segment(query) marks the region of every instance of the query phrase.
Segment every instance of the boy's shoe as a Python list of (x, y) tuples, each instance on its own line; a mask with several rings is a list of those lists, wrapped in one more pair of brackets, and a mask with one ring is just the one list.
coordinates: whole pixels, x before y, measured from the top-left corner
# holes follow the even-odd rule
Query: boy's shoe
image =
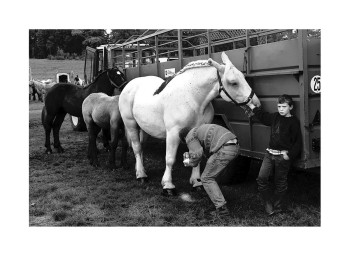
[(275, 196), (274, 205), (273, 203), (274, 212), (276, 213), (280, 213), (285, 212), (286, 209), (285, 208), (284, 201), (285, 193), (276, 193)]
[(226, 219), (231, 217), (230, 214), (229, 210), (228, 209), (226, 204), (222, 206), (211, 212), (210, 211), (211, 219)]
[(261, 194), (263, 201), (265, 211), (268, 216), (272, 216), (275, 213), (273, 205), (271, 201), (271, 195), (269, 191), (261, 191)]

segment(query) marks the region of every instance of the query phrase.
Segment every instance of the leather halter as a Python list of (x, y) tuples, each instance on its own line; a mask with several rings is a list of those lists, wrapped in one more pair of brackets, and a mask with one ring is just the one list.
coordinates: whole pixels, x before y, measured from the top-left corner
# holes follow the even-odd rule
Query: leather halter
[[(124, 82), (119, 86), (113, 82), (109, 75), (109, 73), (107, 70), (107, 76), (110, 82), (115, 88), (119, 89), (123, 86), (121, 85), (124, 85), (126, 81), (125, 80), (123, 77)], [(119, 69), (118, 71), (120, 72)]]
[(239, 103), (232, 98), (228, 93), (224, 87), (222, 83), (221, 78), (218, 70), (217, 72), (218, 78), (220, 86), (219, 89), (219, 94), (220, 94), (222, 90), (230, 100), (238, 106), (247, 105), (245, 104), (249, 103), (254, 95), (254, 91), (252, 89), (251, 92), (247, 99), (243, 102)]

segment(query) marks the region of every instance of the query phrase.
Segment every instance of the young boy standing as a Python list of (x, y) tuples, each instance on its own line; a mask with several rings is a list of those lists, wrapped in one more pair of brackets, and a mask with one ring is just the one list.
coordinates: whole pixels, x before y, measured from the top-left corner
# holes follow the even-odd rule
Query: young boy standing
[[(291, 114), (291, 110), (293, 109), (293, 101), (291, 96), (284, 94), (279, 97), (277, 103), (278, 112), (272, 113), (264, 112), (261, 108), (256, 108), (253, 104), (249, 103), (247, 104), (252, 110), (255, 116), (266, 126), (271, 126), (271, 131), (269, 145), (261, 166), (257, 180), (258, 190), (261, 194), (263, 200), (266, 213), (269, 215), (283, 211), (283, 201), (288, 187), (287, 180), (288, 172), (293, 162), (301, 152), (302, 143), (299, 119)], [(273, 176), (275, 188), (275, 196), (273, 201), (272, 192), (272, 187), (269, 181), (269, 176)]]
[(198, 127), (192, 128), (187, 127), (180, 130), (179, 135), (181, 141), (187, 144), (189, 151), (184, 153), (184, 157), (189, 157), (184, 162), (185, 166), (189, 166), (196, 167), (200, 162), (204, 154), (209, 157), (201, 177), (201, 179), (204, 189), (215, 206), (216, 210), (211, 213), (211, 215), (221, 218), (230, 216), (229, 211), (226, 205), (226, 201), (216, 181), (216, 178), (232, 160), (238, 156), (239, 148), (240, 149), (236, 135), (224, 127), (214, 124), (204, 124)]

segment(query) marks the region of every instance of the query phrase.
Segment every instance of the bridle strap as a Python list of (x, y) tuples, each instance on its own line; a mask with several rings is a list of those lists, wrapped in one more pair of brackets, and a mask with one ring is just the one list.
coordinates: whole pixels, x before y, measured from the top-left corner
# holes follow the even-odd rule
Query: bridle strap
[(220, 94), (222, 90), (230, 100), (238, 106), (246, 105), (246, 104), (250, 102), (254, 95), (254, 91), (252, 89), (251, 92), (247, 99), (243, 102), (239, 103), (231, 97), (224, 87), (222, 83), (221, 78), (218, 70), (217, 72), (220, 88), (219, 86), (219, 94)]
[(119, 86), (113, 82), (109, 75), (109, 73), (107, 70), (107, 76), (110, 82), (115, 88), (119, 89), (124, 85), (126, 81), (123, 82), (122, 85)]

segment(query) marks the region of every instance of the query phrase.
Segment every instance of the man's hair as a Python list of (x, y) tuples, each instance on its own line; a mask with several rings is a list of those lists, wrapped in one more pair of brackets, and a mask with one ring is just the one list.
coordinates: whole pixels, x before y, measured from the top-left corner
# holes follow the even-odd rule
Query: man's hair
[(181, 142), (186, 143), (186, 140), (185, 139), (187, 135), (191, 129), (190, 127), (184, 127), (186, 128), (182, 128), (179, 132), (179, 137), (181, 141)]
[(284, 95), (279, 96), (278, 101), (279, 104), (287, 103), (289, 106), (293, 106), (294, 102), (293, 104), (293, 100), (291, 96), (286, 94), (282, 94)]

